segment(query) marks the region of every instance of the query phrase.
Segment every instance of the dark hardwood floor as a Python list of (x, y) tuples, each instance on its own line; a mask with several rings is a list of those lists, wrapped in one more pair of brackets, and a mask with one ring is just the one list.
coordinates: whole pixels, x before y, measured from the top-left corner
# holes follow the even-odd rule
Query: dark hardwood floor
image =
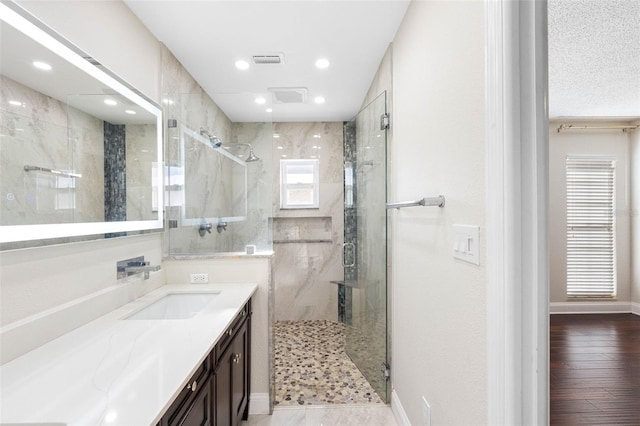
[(640, 425), (640, 317), (632, 314), (591, 314), (587, 315), (551, 315), (550, 328), (550, 425)]

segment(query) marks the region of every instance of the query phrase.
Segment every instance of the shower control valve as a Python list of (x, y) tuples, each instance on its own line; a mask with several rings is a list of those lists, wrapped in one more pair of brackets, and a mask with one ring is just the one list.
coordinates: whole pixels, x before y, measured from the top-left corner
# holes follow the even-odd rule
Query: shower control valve
[(201, 224), (198, 231), (200, 236), (203, 237), (205, 236), (205, 233), (211, 233), (212, 225), (213, 224), (208, 223), (204, 223), (202, 224)]

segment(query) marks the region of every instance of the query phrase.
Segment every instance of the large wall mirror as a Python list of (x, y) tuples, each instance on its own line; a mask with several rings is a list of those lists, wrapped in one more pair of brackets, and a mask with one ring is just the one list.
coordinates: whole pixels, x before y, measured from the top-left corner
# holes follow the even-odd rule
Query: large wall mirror
[(46, 244), (46, 240), (66, 237), (89, 236), (100, 238), (163, 228), (162, 109), (49, 29), (15, 4), (2, 2), (0, 9), (0, 244), (39, 240)]

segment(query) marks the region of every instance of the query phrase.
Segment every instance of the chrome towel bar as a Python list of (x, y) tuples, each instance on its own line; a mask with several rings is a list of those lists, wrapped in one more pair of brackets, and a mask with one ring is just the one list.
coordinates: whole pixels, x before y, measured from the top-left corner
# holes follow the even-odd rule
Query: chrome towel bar
[(445, 197), (442, 195), (435, 197), (426, 197), (420, 200), (414, 201), (405, 202), (387, 203), (386, 206), (387, 209), (398, 209), (406, 207), (421, 206), (436, 206), (442, 208), (445, 204)]
[(25, 171), (38, 171), (50, 173), (66, 177), (79, 178), (83, 177), (82, 176), (82, 175), (78, 173), (74, 173), (58, 170), (47, 168), (35, 166), (25, 165), (24, 168)]

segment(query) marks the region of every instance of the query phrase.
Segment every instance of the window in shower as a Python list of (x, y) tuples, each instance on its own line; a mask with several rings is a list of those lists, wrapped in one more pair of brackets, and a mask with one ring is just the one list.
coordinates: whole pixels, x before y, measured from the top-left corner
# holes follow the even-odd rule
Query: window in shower
[(319, 208), (319, 160), (315, 159), (295, 159), (293, 160), (280, 160), (280, 208), (285, 209), (292, 209), (315, 208)]

